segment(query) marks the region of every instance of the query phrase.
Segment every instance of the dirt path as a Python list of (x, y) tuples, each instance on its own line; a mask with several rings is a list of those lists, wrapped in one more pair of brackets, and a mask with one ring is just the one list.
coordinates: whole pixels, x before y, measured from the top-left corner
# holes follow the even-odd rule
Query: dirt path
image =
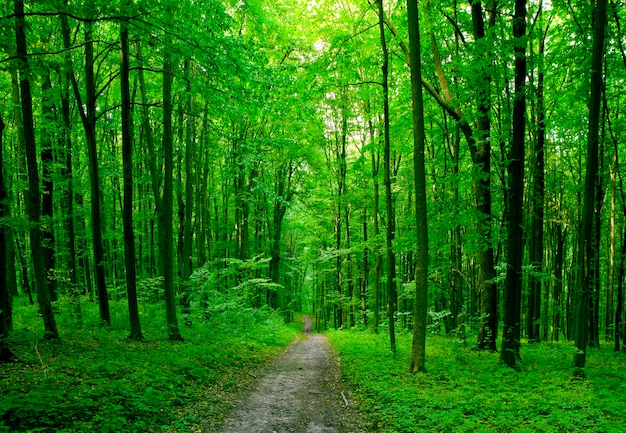
[(323, 432), (346, 433), (366, 432), (359, 425), (358, 417), (350, 393), (341, 380), (338, 358), (332, 351), (325, 336), (307, 333), (298, 337), (275, 364), (270, 367), (259, 380), (255, 390), (241, 400), (227, 417), (222, 433), (252, 433)]

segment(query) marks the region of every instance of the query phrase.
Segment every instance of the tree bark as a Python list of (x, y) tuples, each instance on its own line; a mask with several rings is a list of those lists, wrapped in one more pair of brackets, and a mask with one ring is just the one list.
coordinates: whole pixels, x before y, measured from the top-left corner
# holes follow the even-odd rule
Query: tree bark
[[(7, 228), (4, 223), (0, 223), (0, 322), (0, 363), (8, 362), (14, 359), (14, 355), (8, 346), (7, 339), (9, 335), (10, 326), (9, 319), (11, 315), (12, 303), (6, 276), (7, 262), (7, 240), (6, 236)], [(7, 216), (8, 205), (5, 201), (8, 195), (4, 179), (3, 144), (3, 133), (5, 125), (0, 115), (0, 220)]]
[(597, 0), (594, 11), (594, 26), (591, 68), (589, 110), (589, 114), (584, 191), (584, 196), (581, 227), (578, 246), (578, 276), (577, 280), (578, 296), (576, 315), (575, 345), (577, 349), (573, 360), (576, 375), (582, 375), (585, 366), (589, 332), (589, 306), (590, 296), (589, 289), (592, 284), (592, 271), (594, 251), (593, 230), (594, 209), (596, 201), (596, 185), (598, 173), (599, 157), (598, 158), (600, 113), (602, 97), (602, 83), (605, 28), (607, 16), (607, 0)]
[(546, 137), (544, 98), (544, 80), (543, 61), (545, 41), (545, 37), (541, 38), (539, 49), (539, 67), (536, 92), (537, 104), (537, 137), (534, 143), (533, 155), (535, 156), (535, 165), (533, 173), (531, 219), (531, 229), (529, 247), (529, 261), (537, 275), (532, 274), (529, 277), (529, 298), (528, 302), (529, 316), (528, 338), (529, 342), (539, 342), (541, 338), (540, 324), (541, 320), (541, 313), (542, 281), (538, 274), (542, 272), (543, 267), (544, 239), (544, 208), (545, 186), (545, 135)]
[[(481, 82), (477, 92), (478, 119), (475, 133), (477, 137), (475, 148), (470, 147), (473, 163), (479, 171), (479, 179), (474, 180), (474, 192), (476, 199), (476, 206), (481, 217), (477, 224), (477, 230), (483, 240), (478, 256), (479, 262), (478, 289), (480, 306), (480, 323), (477, 348), (483, 350), (496, 351), (496, 342), (498, 326), (497, 307), (497, 288), (494, 281), (495, 277), (494, 256), (492, 241), (491, 157), (491, 123), (489, 115), (491, 108), (491, 74), (483, 68)], [(485, 41), (485, 26), (481, 1), (473, 0), (470, 3), (474, 37), (477, 42)], [(485, 55), (484, 51), (478, 50), (476, 57)]]
[(45, 122), (40, 128), (41, 132), (40, 139), (41, 146), (42, 176), (42, 192), (41, 217), (46, 222), (42, 231), (42, 241), (43, 253), (47, 284), (51, 300), (53, 302), (58, 300), (56, 289), (55, 264), (55, 238), (53, 228), (53, 201), (54, 195), (53, 168), (54, 164), (53, 143), (54, 131), (55, 107), (50, 98), (50, 93), (52, 89), (52, 85), (49, 71), (44, 75), (41, 87), (42, 93), (42, 115)]
[(58, 339), (59, 336), (47, 286), (44, 259), (42, 252), (41, 206), (40, 182), (35, 137), (29, 65), (28, 66), (24, 13), (24, 5), (22, 0), (14, 0), (14, 10), (16, 17), (16, 43), (20, 77), (20, 88), (22, 99), (22, 116), (24, 128), (24, 135), (28, 173), (28, 180), (29, 188), (26, 195), (26, 201), (30, 224), (31, 253), (34, 269), (37, 294), (37, 299), (44, 324), (44, 339)]
[(523, 256), (523, 215), (525, 132), (526, 121), (525, 117), (526, 105), (525, 87), (526, 71), (526, 0), (516, 0), (513, 21), (513, 28), (515, 63), (515, 82), (513, 116), (513, 132), (509, 157), (510, 161), (508, 169), (509, 185), (508, 208), (509, 213), (508, 230), (507, 266), (505, 288), (504, 313), (504, 323), (501, 356), (501, 360), (509, 366), (515, 368), (519, 367), (521, 331), (522, 260)]
[(129, 338), (135, 340), (143, 340), (140, 323), (137, 296), (137, 275), (135, 243), (135, 237), (133, 229), (133, 138), (133, 128), (130, 89), (129, 40), (127, 23), (122, 22), (120, 31), (121, 81), (121, 96), (122, 104), (121, 108), (122, 136), (123, 182), (124, 201), (123, 206), (124, 259), (127, 297), (130, 325), (130, 333)]
[[(69, 84), (71, 81), (71, 58), (69, 52), (66, 55), (66, 64), (67, 70), (60, 76), (61, 84), (61, 109), (63, 121), (62, 145), (64, 158), (63, 157), (62, 177), (67, 184), (67, 188), (63, 195), (63, 202), (66, 208), (66, 214), (64, 223), (67, 236), (67, 242), (68, 254), (70, 302), (73, 306), (73, 314), (78, 326), (81, 327), (83, 323), (78, 275), (75, 222), (74, 221), (74, 194), (72, 160), (71, 118), (71, 114), (69, 90)], [(63, 28), (64, 44), (65, 48), (69, 48), (69, 39), (65, 42), (65, 32)]]
[(416, 231), (415, 278), (416, 292), (415, 305), (413, 311), (413, 330), (412, 349), (409, 370), (414, 373), (419, 372), (425, 372), (427, 311), (428, 303), (428, 265), (429, 257), (426, 196), (425, 167), (424, 151), (425, 141), (424, 113), (422, 87), (420, 82), (421, 70), (421, 49), (419, 29), (419, 16), (417, 0), (407, 0), (407, 9), (409, 32), (409, 44), (411, 56), (411, 79), (413, 122), (413, 137), (415, 201)]
[(378, 175), (380, 167), (380, 155), (378, 152), (376, 155), (372, 152), (371, 160), (372, 162), (372, 176), (374, 183), (374, 201), (373, 205), (374, 231), (374, 237), (376, 240), (375, 247), (374, 274), (372, 284), (372, 290), (374, 317), (372, 328), (373, 333), (377, 334), (380, 321), (380, 285), (382, 262), (382, 258), (381, 249), (379, 245), (379, 237), (380, 233), (379, 220), (379, 203), (380, 197)]
[(386, 203), (386, 218), (387, 222), (386, 233), (387, 282), (388, 304), (387, 311), (388, 315), (390, 342), (390, 348), (392, 353), (396, 353), (395, 325), (394, 321), (396, 309), (396, 271), (395, 254), (393, 250), (393, 246), (395, 235), (395, 221), (394, 208), (391, 184), (390, 141), (389, 98), (388, 67), (389, 61), (389, 57), (384, 28), (384, 17), (383, 0), (378, 0), (378, 8), (381, 46), (383, 56), (382, 73), (383, 102), (384, 144), (383, 160), (384, 170), (384, 179)]
[(194, 203), (193, 197), (194, 193), (193, 187), (195, 183), (193, 166), (194, 164), (193, 159), (195, 156), (194, 115), (193, 117), (194, 101), (192, 96), (190, 62), (186, 60), (185, 65), (188, 97), (187, 102), (187, 116), (186, 120), (184, 165), (185, 173), (184, 196), (184, 209), (182, 227), (181, 281), (180, 283), (182, 296), (181, 297), (182, 313), (184, 322), (186, 326), (191, 326), (191, 289), (189, 280), (192, 272), (192, 249), (193, 244), (192, 219)]
[(164, 183), (161, 213), (159, 215), (159, 235), (162, 247), (161, 262), (161, 269), (163, 273), (163, 283), (166, 307), (166, 317), (169, 339), (179, 341), (183, 340), (179, 330), (176, 307), (174, 280), (173, 233), (173, 152), (172, 117), (172, 65), (170, 54), (166, 51), (164, 55), (163, 68), (163, 139), (164, 161)]

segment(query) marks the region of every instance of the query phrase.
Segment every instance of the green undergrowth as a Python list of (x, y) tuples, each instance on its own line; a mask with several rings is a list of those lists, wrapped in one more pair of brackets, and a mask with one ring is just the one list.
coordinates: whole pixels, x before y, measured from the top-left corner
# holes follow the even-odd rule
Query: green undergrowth
[(60, 311), (57, 317), (61, 338), (59, 342), (41, 340), (43, 330), (35, 308), (16, 298), (15, 329), (9, 340), (11, 349), (18, 356), (18, 362), (0, 365), (0, 432), (185, 432), (200, 431), (198, 425), (208, 426), (221, 421), (233, 395), (254, 378), (263, 364), (284, 349), (298, 331), (298, 325), (286, 326), (278, 315), (270, 311), (242, 308), (227, 308), (207, 321), (195, 319), (191, 327), (180, 325), (185, 342), (170, 341), (165, 332), (165, 313), (163, 305), (147, 305), (140, 311), (145, 342), (128, 341), (128, 321), (125, 302), (111, 302), (112, 327), (105, 329), (98, 326), (97, 305), (84, 302), (84, 324), (79, 330), (69, 318), (69, 305), (59, 302)]
[(542, 343), (522, 346), (523, 366), (519, 372), (499, 364), (499, 354), (474, 351), (450, 338), (431, 336), (427, 342), (427, 373), (414, 375), (408, 373), (411, 340), (409, 335), (398, 335), (397, 355), (390, 354), (388, 335), (378, 335), (357, 331), (328, 332), (328, 337), (341, 356), (342, 371), (354, 388), (362, 409), (369, 422), (378, 432), (525, 432), (626, 432), (626, 355), (613, 353), (610, 346), (589, 352), (585, 379), (575, 379), (572, 368), (573, 345), (569, 343)]

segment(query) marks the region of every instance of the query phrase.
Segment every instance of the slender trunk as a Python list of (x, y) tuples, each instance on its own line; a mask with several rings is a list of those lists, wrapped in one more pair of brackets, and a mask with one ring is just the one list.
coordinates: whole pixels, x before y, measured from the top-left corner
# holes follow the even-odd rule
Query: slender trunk
[(171, 340), (183, 341), (179, 331), (176, 307), (174, 280), (173, 233), (173, 152), (172, 117), (172, 84), (173, 80), (172, 71), (173, 64), (171, 60), (170, 53), (166, 51), (164, 55), (163, 68), (163, 139), (164, 161), (164, 179), (162, 205), (161, 213), (159, 215), (159, 237), (162, 245), (161, 266), (166, 307), (166, 316), (168, 335)]
[(62, 144), (64, 157), (62, 172), (62, 177), (67, 183), (66, 190), (63, 195), (63, 200), (67, 213), (64, 223), (67, 236), (67, 241), (68, 253), (70, 302), (73, 306), (73, 315), (78, 326), (82, 326), (83, 321), (78, 280), (78, 275), (76, 239), (76, 234), (74, 220), (74, 193), (72, 163), (71, 114), (69, 91), (69, 84), (71, 80), (71, 76), (69, 71), (71, 66), (70, 54), (68, 53), (66, 59), (67, 72), (61, 77), (62, 87), (61, 103), (63, 123)]
[(187, 326), (191, 326), (191, 288), (189, 284), (189, 280), (192, 272), (192, 249), (193, 235), (192, 230), (193, 198), (194, 192), (193, 187), (195, 183), (193, 167), (193, 159), (195, 156), (195, 145), (193, 112), (194, 108), (194, 102), (191, 91), (191, 81), (189, 61), (185, 63), (188, 96), (187, 105), (186, 133), (184, 162), (185, 170), (185, 185), (184, 190), (185, 196), (184, 205), (182, 246), (181, 289), (182, 295), (181, 302), (184, 321)]
[(556, 234), (556, 251), (554, 255), (554, 282), (552, 302), (553, 320), (553, 332), (551, 340), (554, 341), (559, 341), (560, 333), (562, 329), (562, 324), (563, 320), (562, 316), (563, 304), (562, 300), (563, 286), (563, 271), (564, 249), (564, 235), (560, 223), (554, 223)]
[[(481, 315), (477, 347), (482, 350), (496, 351), (496, 342), (498, 325), (497, 308), (497, 289), (495, 282), (494, 253), (492, 243), (492, 210), (491, 187), (491, 124), (489, 115), (491, 108), (491, 76), (488, 68), (484, 68), (480, 71), (482, 78), (477, 94), (478, 117), (476, 134), (477, 138), (477, 146), (472, 153), (473, 162), (480, 172), (479, 179), (474, 181), (474, 192), (476, 199), (476, 206), (481, 217), (477, 224), (477, 230), (483, 241), (478, 256), (479, 264), (478, 289)], [(476, 41), (485, 41), (485, 26), (481, 1), (471, 1), (471, 12), (474, 37)], [(481, 50), (475, 54), (481, 58), (486, 54)]]
[[(11, 316), (12, 307), (11, 294), (7, 282), (7, 278), (3, 278), (6, 274), (7, 264), (6, 225), (0, 224), (0, 276), (0, 315), (0, 364), (12, 360), (14, 356), (7, 343), (10, 327), (9, 319)], [(5, 125), (0, 115), (0, 219), (3, 219), (8, 213), (8, 205), (5, 201), (8, 195), (4, 179), (3, 142), (3, 133)]]
[[(53, 222), (53, 198), (54, 193), (53, 170), (54, 162), (53, 147), (55, 108), (50, 98), (50, 93), (52, 89), (52, 85), (49, 72), (44, 75), (41, 88), (42, 90), (42, 113), (45, 123), (42, 127), (40, 139), (41, 145), (42, 177), (42, 196), (41, 213), (42, 219)], [(46, 279), (51, 301), (54, 302), (58, 300), (56, 289), (55, 264), (55, 238), (53, 229), (54, 224), (48, 223), (42, 231), (42, 235), (44, 263), (47, 278)]]
[(543, 93), (544, 89), (544, 80), (543, 61), (545, 38), (541, 38), (539, 50), (539, 68), (536, 94), (537, 102), (537, 138), (534, 144), (533, 152), (535, 159), (534, 175), (531, 218), (531, 227), (529, 247), (529, 260), (536, 274), (530, 274), (529, 279), (530, 292), (529, 297), (529, 342), (539, 342), (541, 338), (540, 324), (541, 320), (542, 279), (537, 276), (542, 270), (542, 266), (544, 250), (544, 207), (545, 185), (545, 162), (544, 153), (546, 131), (545, 124), (545, 114)]
[(390, 341), (390, 348), (392, 353), (396, 353), (395, 324), (394, 322), (396, 309), (396, 273), (395, 254), (393, 250), (393, 246), (395, 235), (395, 219), (391, 184), (390, 149), (389, 90), (388, 75), (389, 57), (384, 28), (384, 17), (383, 0), (378, 0), (378, 8), (381, 45), (383, 57), (382, 72), (382, 76), (384, 124), (384, 178), (386, 202), (386, 218), (387, 222), (386, 233), (387, 282), (388, 304), (388, 314)]
[(28, 182), (29, 188), (26, 195), (26, 202), (30, 223), (31, 253), (35, 275), (35, 281), (37, 292), (37, 298), (41, 315), (44, 323), (44, 339), (55, 339), (59, 337), (48, 290), (42, 251), (42, 231), (40, 219), (41, 207), (40, 182), (35, 137), (31, 89), (25, 30), (24, 5), (22, 0), (14, 0), (14, 10), (16, 17), (16, 39), (17, 55), (20, 67), (20, 88), (22, 100), (22, 117), (24, 129), (24, 135), (28, 174)]
[(604, 51), (604, 41), (607, 10), (607, 0), (598, 0), (595, 6), (594, 15), (594, 29), (591, 68), (589, 108), (588, 139), (586, 157), (586, 165), (581, 229), (578, 246), (578, 301), (577, 305), (575, 341), (576, 351), (574, 358), (575, 375), (584, 375), (582, 370), (585, 366), (589, 332), (589, 306), (590, 296), (589, 289), (592, 284), (592, 259), (594, 255), (593, 229), (594, 209), (596, 201), (596, 185), (598, 173), (598, 165), (599, 131), (602, 88), (602, 63)]
[(615, 219), (616, 211), (616, 193), (615, 158), (614, 163), (610, 173), (610, 186), (611, 190), (610, 207), (610, 224), (609, 247), (608, 288), (607, 286), (605, 316), (605, 341), (609, 342), (614, 335), (613, 323), (614, 325), (614, 295), (615, 279), (616, 257), (616, 223)]
[(416, 216), (415, 275), (416, 292), (415, 305), (413, 312), (413, 331), (412, 350), (409, 371), (414, 372), (425, 372), (427, 311), (428, 301), (428, 264), (429, 256), (427, 218), (424, 148), (425, 142), (424, 111), (422, 89), (420, 81), (421, 73), (420, 41), (419, 28), (419, 16), (417, 0), (407, 0), (407, 7), (411, 60), (411, 79), (413, 123), (414, 159), (415, 211)]
[(365, 246), (363, 252), (363, 265), (360, 288), (360, 308), (364, 323), (365, 326), (368, 326), (368, 320), (367, 311), (369, 306), (368, 299), (369, 275), (369, 257), (368, 236), (367, 206), (364, 206), (362, 210), (363, 243)]
[(509, 183), (508, 210), (508, 233), (507, 266), (505, 288), (503, 340), (502, 338), (501, 360), (510, 367), (518, 368), (518, 361), (520, 357), (521, 323), (522, 262), (523, 252), (523, 210), (525, 122), (526, 101), (525, 90), (526, 68), (525, 38), (526, 30), (526, 0), (516, 0), (513, 21), (513, 29), (515, 61), (515, 84), (513, 114), (513, 133), (510, 152), (510, 161), (508, 169)]
[(378, 243), (380, 234), (379, 219), (379, 199), (380, 201), (379, 184), (377, 178), (379, 171), (380, 161), (379, 154), (375, 156), (373, 152), (371, 157), (372, 163), (372, 176), (374, 180), (374, 202), (373, 206), (374, 220), (374, 236), (376, 240), (375, 247), (375, 253), (374, 274), (372, 284), (372, 291), (374, 318), (372, 325), (372, 331), (377, 334), (380, 321), (380, 285), (382, 262), (382, 258), (381, 249)]
[(129, 41), (127, 24), (122, 21), (120, 35), (121, 51), (121, 93), (122, 105), (121, 109), (122, 135), (123, 181), (124, 202), (123, 207), (123, 222), (125, 269), (128, 309), (130, 321), (130, 338), (136, 340), (143, 340), (141, 329), (137, 298), (137, 286), (135, 240), (133, 228), (133, 154), (132, 150), (133, 134), (133, 129), (130, 90), (129, 69)]
[(617, 292), (617, 300), (614, 325), (614, 352), (620, 352), (621, 341), (624, 336), (622, 333), (622, 322), (623, 318), (622, 315), (624, 307), (624, 301), (623, 290), (624, 278), (626, 271), (626, 229), (625, 227), (622, 237), (622, 243), (620, 260), (620, 264), (618, 269)]

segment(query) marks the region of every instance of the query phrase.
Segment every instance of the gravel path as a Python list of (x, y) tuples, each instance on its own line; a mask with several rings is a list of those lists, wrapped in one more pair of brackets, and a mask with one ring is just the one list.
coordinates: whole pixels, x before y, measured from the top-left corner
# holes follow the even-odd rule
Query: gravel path
[(227, 433), (285, 433), (289, 432), (308, 433), (321, 432), (346, 433), (365, 432), (366, 430), (358, 426), (360, 422), (348, 389), (341, 380), (338, 357), (334, 354), (328, 341), (323, 335), (306, 333), (297, 338), (274, 365), (269, 368), (259, 380), (255, 390), (237, 403), (232, 413), (227, 416), (222, 432)]

